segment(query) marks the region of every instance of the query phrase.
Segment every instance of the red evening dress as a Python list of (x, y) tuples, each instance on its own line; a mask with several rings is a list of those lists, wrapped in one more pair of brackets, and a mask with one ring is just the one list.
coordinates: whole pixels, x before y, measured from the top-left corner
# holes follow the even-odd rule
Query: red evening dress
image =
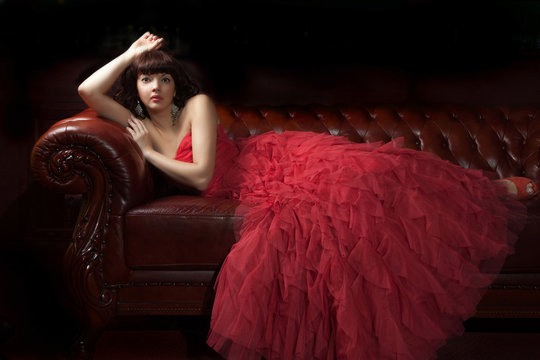
[[(232, 142), (219, 126), (217, 163), (213, 181), (203, 195), (239, 199), (242, 204), (237, 211), (243, 218), (236, 231), (237, 241), (226, 258), (218, 276), (208, 344), (227, 359), (430, 359), (447, 338), (463, 333), (462, 322), (472, 315), (485, 290), (497, 274), (524, 224), (525, 207), (516, 201), (501, 201), (497, 195), (498, 189), (480, 171), (463, 169), (429, 153), (402, 148), (400, 139), (389, 143), (366, 144), (352, 143), (344, 137), (304, 132), (267, 133)], [(189, 133), (178, 149), (177, 160), (192, 161), (191, 138)]]

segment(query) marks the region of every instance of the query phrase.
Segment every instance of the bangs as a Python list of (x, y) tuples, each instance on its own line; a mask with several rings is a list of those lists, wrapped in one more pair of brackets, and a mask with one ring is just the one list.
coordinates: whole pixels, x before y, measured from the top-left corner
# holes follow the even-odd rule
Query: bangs
[(142, 54), (137, 58), (133, 64), (133, 67), (136, 74), (142, 74), (149, 75), (153, 74), (160, 73), (174, 74), (176, 67), (175, 59), (169, 55), (161, 51), (150, 51)]

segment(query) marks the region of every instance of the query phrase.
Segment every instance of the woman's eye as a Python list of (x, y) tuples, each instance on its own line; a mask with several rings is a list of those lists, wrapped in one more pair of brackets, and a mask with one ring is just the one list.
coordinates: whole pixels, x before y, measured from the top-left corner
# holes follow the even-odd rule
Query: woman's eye
[(169, 78), (163, 78), (162, 81), (166, 83), (170, 83), (171, 79)]
[(150, 80), (150, 78), (148, 77), (145, 77), (141, 78), (141, 81), (144, 82), (149, 82)]

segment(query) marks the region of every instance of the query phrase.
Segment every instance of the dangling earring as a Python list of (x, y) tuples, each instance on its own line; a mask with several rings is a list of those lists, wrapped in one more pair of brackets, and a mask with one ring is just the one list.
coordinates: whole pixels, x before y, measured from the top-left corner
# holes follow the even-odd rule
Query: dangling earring
[(171, 108), (171, 114), (172, 122), (172, 126), (175, 126), (177, 120), (179, 109), (177, 105), (173, 103), (172, 107)]
[(144, 116), (143, 109), (141, 104), (139, 100), (137, 100), (137, 104), (135, 108), (135, 112), (136, 114), (139, 118), (143, 118)]

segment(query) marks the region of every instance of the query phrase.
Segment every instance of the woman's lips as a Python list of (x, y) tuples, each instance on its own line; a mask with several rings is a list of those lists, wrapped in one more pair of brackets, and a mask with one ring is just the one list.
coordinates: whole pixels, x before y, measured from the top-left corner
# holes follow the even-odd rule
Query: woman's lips
[(162, 100), (162, 97), (157, 95), (155, 95), (151, 97), (151, 101), (156, 102), (158, 102)]

